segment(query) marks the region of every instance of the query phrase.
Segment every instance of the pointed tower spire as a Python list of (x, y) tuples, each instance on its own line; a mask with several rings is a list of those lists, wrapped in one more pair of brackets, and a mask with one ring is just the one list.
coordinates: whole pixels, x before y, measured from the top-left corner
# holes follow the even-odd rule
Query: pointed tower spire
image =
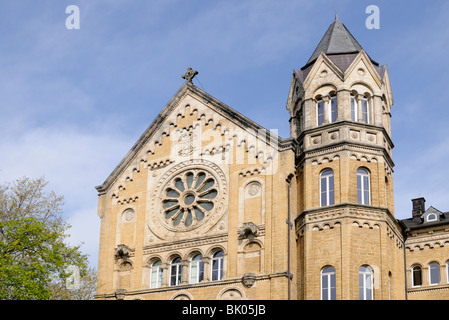
[(363, 50), (361, 46), (353, 36), (342, 22), (338, 20), (338, 16), (336, 12), (334, 22), (330, 26), (308, 61), (307, 65), (313, 62), (320, 54), (322, 52), (327, 55), (340, 54), (357, 53)]

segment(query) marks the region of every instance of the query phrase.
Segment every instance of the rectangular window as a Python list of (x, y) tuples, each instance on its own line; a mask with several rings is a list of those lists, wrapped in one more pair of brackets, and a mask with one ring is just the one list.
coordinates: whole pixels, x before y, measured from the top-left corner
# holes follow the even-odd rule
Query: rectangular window
[(337, 120), (338, 113), (337, 102), (337, 98), (332, 98), (331, 101), (331, 116), (330, 114), (331, 123), (336, 122)]
[(439, 269), (439, 265), (437, 264), (431, 264), (429, 267), (429, 278), (430, 285), (435, 285), (439, 284), (440, 280)]
[(150, 288), (158, 288), (161, 286), (162, 282), (162, 275), (163, 277), (162, 269), (160, 268), (152, 268), (151, 277), (151, 281)]
[(362, 117), (364, 123), (369, 123), (369, 116), (368, 105), (368, 101), (364, 99), (361, 101)]
[(412, 277), (413, 281), (412, 285), (413, 287), (417, 287), (422, 285), (422, 272), (420, 267), (414, 267), (413, 269), (413, 273)]
[(322, 101), (318, 101), (317, 114), (317, 118), (318, 126), (320, 126), (322, 125), (324, 121), (325, 103)]
[(351, 97), (351, 117), (352, 121), (356, 122), (358, 120), (357, 117), (357, 104), (355, 98), (356, 97)]
[(219, 258), (221, 259), (213, 259), (212, 264), (212, 281), (217, 281), (222, 279), (223, 273), (223, 259)]

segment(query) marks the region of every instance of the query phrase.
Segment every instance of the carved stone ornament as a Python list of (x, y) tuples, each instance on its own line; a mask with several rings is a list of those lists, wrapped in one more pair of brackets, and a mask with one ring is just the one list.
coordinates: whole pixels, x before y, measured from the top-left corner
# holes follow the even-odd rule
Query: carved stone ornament
[(117, 300), (124, 300), (126, 293), (126, 289), (117, 289), (115, 292), (115, 296)]
[(242, 278), (242, 284), (247, 288), (249, 288), (253, 286), (255, 282), (256, 278), (255, 274), (253, 273), (246, 273)]
[(238, 229), (239, 239), (251, 239), (258, 236), (259, 232), (259, 230), (258, 228), (254, 223), (250, 222), (246, 222)]
[(194, 77), (198, 74), (198, 71), (191, 69), (193, 68), (188, 67), (188, 68), (187, 72), (183, 75), (182, 74), (182, 78), (186, 80), (191, 82)]
[(115, 250), (114, 255), (116, 259), (128, 260), (130, 253), (130, 248), (127, 246), (123, 244), (120, 244)]

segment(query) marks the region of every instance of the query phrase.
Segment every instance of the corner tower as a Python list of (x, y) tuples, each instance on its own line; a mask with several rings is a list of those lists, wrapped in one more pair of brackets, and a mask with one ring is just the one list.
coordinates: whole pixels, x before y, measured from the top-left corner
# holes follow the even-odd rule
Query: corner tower
[(380, 65), (368, 55), (342, 22), (336, 17), (306, 64), (300, 70), (294, 70), (287, 105), (290, 116), (291, 137), (298, 142), (296, 157), (297, 199), (296, 229), (298, 262), (297, 275), (298, 299), (401, 299), (405, 298), (403, 264), (403, 241), (399, 226), (394, 216), (393, 189), (393, 169), (390, 112), (393, 103), (387, 67)]

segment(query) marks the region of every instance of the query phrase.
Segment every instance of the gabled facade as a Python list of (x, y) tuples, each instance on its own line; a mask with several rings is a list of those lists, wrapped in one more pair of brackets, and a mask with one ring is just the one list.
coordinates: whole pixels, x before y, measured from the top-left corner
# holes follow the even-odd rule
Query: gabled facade
[[(183, 76), (186, 81), (103, 184), (97, 187), (99, 198), (98, 214), (101, 220), (97, 299), (261, 299), (368, 300), (420, 298), (435, 296), (422, 286), (409, 285), (417, 266), (426, 269), (435, 251), (425, 249), (435, 247), (434, 240), (429, 240), (428, 232), (438, 232), (438, 259), (441, 273), (449, 256), (443, 241), (449, 232), (446, 228), (447, 216), (432, 207), (425, 211), (423, 202), (414, 202), (416, 214), (412, 220), (397, 220), (394, 216), (392, 137), (390, 120), (393, 101), (387, 66), (380, 65), (369, 56), (342, 23), (336, 18), (303, 68), (294, 70), (286, 108), (290, 116), (290, 138), (283, 139), (255, 123), (194, 85), (191, 81), (197, 72), (191, 69)], [(439, 281), (440, 297), (449, 298), (445, 284)], [(430, 262), (433, 277), (435, 267)]]

